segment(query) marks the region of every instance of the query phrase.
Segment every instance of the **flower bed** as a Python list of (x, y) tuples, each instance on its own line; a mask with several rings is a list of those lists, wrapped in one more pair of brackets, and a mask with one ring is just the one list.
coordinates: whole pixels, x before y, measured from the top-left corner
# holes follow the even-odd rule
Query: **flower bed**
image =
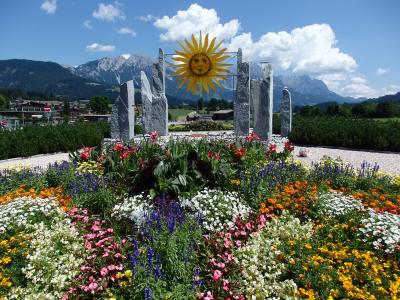
[(82, 152), (71, 155), (71, 162), (52, 166), (43, 170), (14, 170), (2, 175), (5, 179), (0, 188), (0, 299), (252, 299), (397, 299), (400, 295), (400, 227), (399, 210), (400, 188), (397, 178), (382, 174), (365, 164), (358, 170), (331, 159), (326, 159), (308, 170), (291, 159), (293, 145), (288, 141), (281, 153), (274, 145), (261, 143), (255, 134), (234, 142), (201, 140), (195, 141), (182, 140), (159, 143), (157, 134), (153, 133), (148, 139), (136, 144), (114, 144), (101, 149), (86, 147)]

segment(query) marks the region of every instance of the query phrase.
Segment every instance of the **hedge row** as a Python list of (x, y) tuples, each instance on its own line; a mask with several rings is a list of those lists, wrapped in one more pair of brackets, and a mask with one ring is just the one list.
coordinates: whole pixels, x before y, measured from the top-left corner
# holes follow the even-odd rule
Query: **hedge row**
[(0, 131), (0, 159), (4, 159), (16, 157), (24, 157), (38, 154), (58, 152), (59, 151), (72, 151), (81, 148), (83, 145), (90, 146), (100, 145), (104, 137), (110, 137), (110, 125), (106, 123), (80, 123), (76, 124), (63, 124), (52, 126), (29, 126), (11, 131)]
[(336, 117), (309, 118), (295, 117), (293, 120), (293, 128), (289, 137), (292, 142), (300, 144), (317, 145), (340, 147), (388, 151), (400, 151), (400, 121), (386, 121), (384, 122), (371, 119), (335, 118)]
[(173, 125), (169, 125), (169, 131), (173, 132), (186, 131), (204, 131), (233, 130), (234, 128), (233, 124), (228, 122), (210, 121), (195, 121), (187, 124)]

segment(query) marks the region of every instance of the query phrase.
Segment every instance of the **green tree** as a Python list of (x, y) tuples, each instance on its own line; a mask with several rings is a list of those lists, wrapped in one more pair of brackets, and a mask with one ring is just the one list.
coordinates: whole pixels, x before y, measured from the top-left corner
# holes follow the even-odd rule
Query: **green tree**
[(397, 116), (398, 106), (393, 102), (379, 102), (375, 110), (375, 116), (381, 118), (389, 118)]
[(339, 113), (339, 106), (336, 102), (328, 106), (326, 111), (327, 115), (332, 116), (337, 116)]
[(0, 109), (4, 109), (8, 108), (8, 102), (5, 96), (4, 96), (0, 94)]
[(203, 98), (199, 98), (198, 101), (198, 102), (197, 106), (198, 110), (202, 110), (204, 107), (204, 100)]
[(70, 102), (68, 98), (64, 98), (63, 113), (64, 116), (70, 116)]
[(101, 114), (105, 114), (109, 112), (109, 106), (110, 102), (107, 96), (102, 95), (99, 95), (92, 97), (89, 103), (89, 108), (94, 112)]

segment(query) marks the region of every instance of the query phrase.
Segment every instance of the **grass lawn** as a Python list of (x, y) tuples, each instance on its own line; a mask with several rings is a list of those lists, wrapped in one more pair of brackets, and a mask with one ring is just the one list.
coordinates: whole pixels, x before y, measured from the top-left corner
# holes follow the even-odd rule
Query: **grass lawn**
[(174, 109), (169, 109), (168, 111), (171, 115), (171, 120), (176, 120), (185, 121), (186, 119), (187, 114), (195, 110), (191, 109), (185, 108), (172, 108)]

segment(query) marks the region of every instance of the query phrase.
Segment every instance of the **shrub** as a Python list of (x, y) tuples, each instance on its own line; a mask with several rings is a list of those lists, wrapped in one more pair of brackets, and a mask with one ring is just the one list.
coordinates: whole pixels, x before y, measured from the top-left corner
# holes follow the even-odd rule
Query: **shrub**
[(38, 154), (55, 152), (60, 151), (70, 151), (78, 149), (84, 145), (89, 146), (95, 146), (100, 144), (104, 137), (110, 137), (110, 125), (106, 123), (79, 123), (77, 124), (63, 124), (52, 126), (29, 126), (12, 131), (0, 131), (0, 159), (4, 159), (16, 157), (24, 157)]
[(304, 118), (298, 117), (294, 118), (293, 129), (289, 136), (290, 140), (295, 143), (304, 144), (357, 148), (390, 151), (400, 151), (400, 122), (396, 121), (392, 121), (382, 122), (370, 119), (362, 119), (340, 118), (331, 117), (317, 118)]

